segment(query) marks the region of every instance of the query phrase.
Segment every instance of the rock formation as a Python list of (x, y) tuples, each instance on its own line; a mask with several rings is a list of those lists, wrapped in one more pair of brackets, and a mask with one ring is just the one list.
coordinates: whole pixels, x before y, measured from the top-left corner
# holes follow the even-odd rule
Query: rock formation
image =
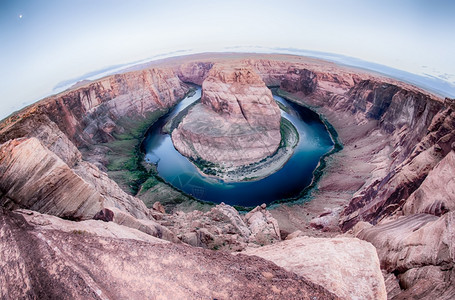
[[(443, 99), (408, 84), (366, 72), (307, 58), (277, 55), (248, 55), (228, 56), (211, 54), (181, 59), (137, 71), (105, 77), (40, 101), (0, 122), (0, 255), (0, 297), (5, 299), (28, 298), (84, 298), (244, 298), (329, 299), (339, 297), (384, 297), (383, 286), (370, 243), (333, 236), (341, 230), (371, 243), (376, 248), (389, 299), (452, 299), (454, 295), (454, 216), (455, 106), (452, 99)], [(149, 124), (180, 100), (190, 89), (183, 81), (204, 85), (202, 103), (194, 107), (173, 133), (174, 144), (181, 152), (219, 163), (229, 160), (235, 165), (243, 165), (273, 153), (280, 141), (279, 111), (265, 85), (281, 86), (278, 92), (296, 102), (312, 107), (334, 126), (345, 148), (327, 159), (326, 171), (311, 194), (312, 201), (302, 204), (279, 206), (269, 211), (261, 206), (244, 215), (227, 205), (218, 205), (205, 211), (183, 212), (172, 211), (157, 204), (149, 210), (140, 199), (123, 191), (106, 173), (106, 142), (114, 142), (122, 135), (133, 136), (139, 140)], [(263, 259), (241, 255), (234, 257), (224, 252), (245, 250), (249, 253), (267, 258), (283, 268)], [(355, 263), (347, 264), (351, 253), (358, 254)], [(332, 237), (328, 239), (312, 239), (304, 235)], [(307, 272), (310, 267), (317, 271), (317, 279)], [(340, 273), (344, 279), (329, 281)], [(241, 149), (241, 155), (229, 151)]]
[(297, 237), (277, 244), (258, 248), (249, 249), (241, 253), (264, 258), (273, 262), (287, 270), (297, 274), (311, 281), (322, 285), (342, 299), (369, 299), (373, 300), (387, 299), (386, 291), (375, 248), (369, 243), (353, 238), (334, 238), (330, 239), (303, 237)]
[(419, 213), (425, 213), (440, 216), (450, 211), (455, 211), (455, 151), (450, 151), (429, 173), (418, 189), (411, 194), (403, 206), (403, 214), (408, 215)]
[(259, 76), (249, 67), (234, 67), (223, 65), (214, 65), (202, 85), (202, 103), (192, 108), (172, 134), (173, 143), (177, 150), (184, 155), (196, 160), (200, 159), (223, 166), (241, 166), (257, 162), (275, 153), (281, 141), (280, 126), (281, 115), (278, 107), (274, 100), (270, 91)]
[(236, 209), (231, 206), (221, 203), (207, 212), (195, 211), (188, 213), (181, 212), (170, 215), (165, 215), (160, 218), (160, 222), (167, 225), (172, 231), (177, 233), (178, 238), (182, 241), (193, 246), (211, 249), (234, 251), (239, 251), (244, 249), (248, 246), (266, 245), (280, 241), (280, 232), (279, 227), (276, 221), (266, 209), (258, 206), (250, 212), (245, 215), (240, 215)]
[(339, 299), (324, 288), (263, 259), (241, 255), (235, 257), (226, 253), (195, 248), (187, 246), (164, 242), (133, 229), (128, 229), (110, 222), (96, 221), (87, 221), (76, 223), (30, 212), (9, 212), (2, 209), (0, 213), (0, 268), (2, 272), (0, 279), (0, 295), (2, 299), (18, 299), (22, 298), (43, 299), (228, 299)]
[(317, 84), (317, 77), (315, 73), (309, 70), (305, 69), (301, 70), (298, 68), (294, 68), (290, 67), (287, 72), (287, 75), (281, 83), (281, 88), (289, 92), (302, 92), (306, 95), (308, 95), (315, 91)]
[(2, 145), (0, 149), (0, 205), (10, 209), (27, 208), (44, 213), (67, 218), (80, 219), (92, 218), (102, 207), (104, 200), (98, 191), (82, 179), (52, 152), (43, 147), (37, 138), (21, 140), (12, 140)]
[(354, 230), (358, 237), (372, 243), (377, 249), (382, 269), (397, 276), (400, 286), (405, 291), (397, 296), (397, 300), (409, 298), (420, 299), (433, 298), (436, 294), (438, 299), (451, 299), (455, 293), (454, 283), (455, 239), (454, 231), (455, 217), (454, 212), (450, 212), (441, 217), (428, 214), (417, 214), (401, 217), (395, 220), (384, 222), (375, 226), (360, 224)]
[(201, 62), (199, 63), (185, 63), (179, 66), (179, 77), (182, 81), (186, 82), (190, 82), (201, 86), (203, 82), (207, 77), (214, 64), (211, 62)]

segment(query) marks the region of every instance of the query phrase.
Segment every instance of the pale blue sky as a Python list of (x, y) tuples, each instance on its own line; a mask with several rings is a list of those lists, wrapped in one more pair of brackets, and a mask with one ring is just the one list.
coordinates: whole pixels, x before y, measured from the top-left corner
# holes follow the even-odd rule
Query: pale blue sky
[(0, 86), (3, 92), (0, 109), (0, 119), (17, 109), (49, 94), (57, 83), (107, 66), (140, 60), (162, 53), (183, 49), (191, 49), (195, 51), (216, 51), (232, 46), (288, 47), (329, 52), (346, 55), (420, 74), (425, 73), (436, 76), (446, 76), (449, 82), (455, 83), (455, 59), (453, 54), (455, 47), (455, 1), (390, 0), (384, 1), (351, 0), (277, 1), (218, 1), (214, 0), (178, 1), (137, 1), (77, 0), (42, 1), (0, 0)]

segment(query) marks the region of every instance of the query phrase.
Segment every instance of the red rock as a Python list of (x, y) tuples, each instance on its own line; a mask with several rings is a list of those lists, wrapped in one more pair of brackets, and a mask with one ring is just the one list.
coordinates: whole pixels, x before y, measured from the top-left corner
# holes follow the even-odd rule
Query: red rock
[(172, 138), (175, 148), (184, 155), (196, 160), (201, 159), (224, 166), (241, 166), (260, 161), (264, 158), (273, 154), (277, 149), (281, 141), (280, 126), (281, 115), (278, 107), (274, 100), (270, 91), (258, 75), (250, 67), (234, 67), (226, 65), (215, 65), (210, 71), (202, 86), (202, 103), (192, 108), (172, 134)]
[(242, 255), (236, 256), (226, 253), (170, 243), (162, 243), (134, 229), (123, 230), (118, 224), (89, 220), (91, 227), (84, 224), (75, 230), (66, 231), (67, 223), (73, 223), (76, 228), (78, 223), (61, 220), (64, 224), (37, 225), (33, 223), (33, 215), (29, 222), (19, 213), (4, 212), (0, 208), (0, 268), (2, 272), (0, 279), (0, 294), (6, 299), (136, 299), (258, 299), (339, 299), (335, 295), (324, 288), (261, 258)]
[(439, 216), (450, 211), (455, 211), (455, 151), (451, 151), (433, 168), (417, 190), (410, 195), (403, 207), (403, 214), (408, 215), (418, 213), (427, 213)]
[(393, 220), (386, 220), (378, 225), (365, 228), (356, 233), (357, 237), (370, 242), (376, 247), (381, 264), (381, 268), (397, 276), (403, 290), (397, 295), (397, 299), (424, 299), (428, 298), (441, 299), (451, 299), (455, 293), (454, 271), (452, 267), (455, 262), (455, 252), (453, 251), (455, 244), (454, 226), (455, 222), (455, 212), (451, 212), (439, 217), (428, 214), (414, 214)]
[(26, 208), (53, 215), (74, 219), (90, 219), (104, 206), (104, 199), (98, 191), (80, 177), (71, 169), (56, 155), (43, 146), (37, 138), (12, 140), (0, 146), (0, 205), (9, 209)]
[(153, 203), (153, 204), (152, 208), (156, 211), (157, 211), (163, 214), (165, 213), (165, 210), (163, 206), (160, 202), (156, 201), (158, 202)]

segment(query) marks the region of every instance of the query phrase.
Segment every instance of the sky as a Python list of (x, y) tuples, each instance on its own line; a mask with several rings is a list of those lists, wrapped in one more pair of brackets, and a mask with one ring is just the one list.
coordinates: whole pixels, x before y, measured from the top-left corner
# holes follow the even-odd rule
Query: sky
[(278, 1), (234, 0), (225, 1), (211, 0), (124, 1), (110, 0), (0, 0), (0, 86), (2, 93), (0, 104), (0, 120), (20, 108), (50, 94), (58, 83), (112, 65), (123, 64), (146, 59), (162, 53), (184, 50), (195, 52), (219, 51), (231, 47), (278, 47), (304, 49), (345, 55), (415, 73), (438, 77), (455, 85), (455, 1), (429, 0), (384, 0), (380, 1), (362, 0), (282, 0)]

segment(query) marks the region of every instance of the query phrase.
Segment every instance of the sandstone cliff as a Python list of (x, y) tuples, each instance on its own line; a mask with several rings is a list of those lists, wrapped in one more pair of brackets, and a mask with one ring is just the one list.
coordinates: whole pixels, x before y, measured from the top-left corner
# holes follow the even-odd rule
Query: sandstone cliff
[[(298, 290), (303, 290), (302, 299), (308, 296), (333, 297), (321, 288), (315, 288), (322, 294), (312, 294), (314, 286), (298, 276), (303, 269), (292, 269), (293, 274), (262, 260), (240, 257), (235, 260), (223, 253), (195, 249), (161, 241), (184, 242), (198, 247), (233, 251), (270, 243), (270, 261), (278, 254), (288, 258), (307, 246), (294, 242), (279, 244), (279, 240), (296, 229), (302, 230), (304, 234), (333, 236), (339, 218), (341, 227), (376, 246), (390, 299), (431, 298), (453, 299), (453, 210), (455, 202), (453, 188), (455, 115), (453, 100), (444, 100), (402, 82), (325, 62), (291, 56), (236, 55), (224, 58), (185, 59), (184, 63), (169, 67), (159, 67), (106, 77), (41, 101), (0, 123), (0, 203), (10, 209), (27, 208), (75, 220), (95, 217), (114, 222), (91, 221), (71, 222), (32, 212), (1, 212), (1, 242), (0, 260), (7, 276), (0, 278), (1, 298), (58, 296), (62, 290), (70, 296), (72, 289), (87, 298), (109, 298), (129, 290), (141, 296), (150, 295), (208, 297), (260, 297), (295, 298)], [(218, 206), (205, 213), (199, 212), (166, 214), (161, 211), (147, 209), (140, 200), (126, 193), (102, 171), (106, 164), (106, 147), (100, 143), (116, 140), (119, 135), (133, 132), (139, 139), (149, 124), (184, 96), (189, 87), (181, 81), (203, 84), (204, 98), (196, 118), (210, 113), (215, 121), (203, 131), (178, 129), (198, 144), (213, 142), (214, 154), (203, 148), (198, 150), (212, 156), (235, 159), (219, 149), (239, 147), (217, 138), (204, 140), (203, 134), (215, 130), (226, 132), (217, 117), (228, 115), (235, 123), (261, 129), (262, 133), (252, 130), (237, 141), (264, 155), (268, 145), (274, 145), (277, 120), (275, 109), (265, 109), (270, 98), (265, 93), (265, 85), (281, 87), (280, 92), (294, 101), (314, 108), (336, 128), (345, 149), (327, 159), (326, 173), (312, 193), (312, 201), (302, 205), (282, 206), (270, 211), (259, 208), (243, 217), (230, 206)], [(183, 277), (176, 281), (171, 273), (165, 273), (160, 286), (144, 291), (142, 278), (171, 269), (175, 261), (186, 263), (188, 274), (198, 270), (196, 279)], [(236, 80), (251, 84), (255, 89), (233, 89), (234, 94), (250, 93), (256, 97), (253, 102), (240, 103), (222, 95), (230, 90)], [(242, 67), (247, 74), (223, 73), (216, 66), (221, 63)], [(202, 282), (223, 292), (216, 295), (204, 288), (200, 295), (190, 287)], [(339, 284), (337, 294), (342, 295), (354, 280)], [(243, 285), (253, 279), (249, 291), (231, 287)], [(144, 265), (144, 261), (156, 262), (158, 257), (165, 257), (164, 263)], [(113, 269), (112, 265), (123, 265), (122, 275)], [(340, 264), (340, 273), (351, 273), (349, 268)], [(229, 273), (229, 284), (217, 275)], [(133, 277), (133, 281), (124, 281), (123, 273)], [(316, 242), (338, 245), (331, 239)], [(319, 277), (324, 279), (329, 270), (322, 270)], [(43, 264), (37, 269), (32, 268), (39, 259)], [(239, 136), (239, 128), (234, 127), (230, 132)], [(110, 244), (108, 254), (100, 250)], [(129, 268), (144, 270), (133, 274)], [(59, 270), (60, 277), (48, 270)], [(333, 287), (329, 281), (317, 281)], [(258, 143), (258, 136), (268, 143)], [(309, 224), (326, 231), (314, 230)], [(110, 273), (109, 282), (102, 281)], [(263, 115), (254, 115), (258, 109)]]
[[(7, 137), (11, 138), (12, 134), (16, 138), (21, 136), (22, 124), (16, 124), (25, 118), (38, 115), (45, 115), (78, 147), (100, 143), (114, 139), (112, 133), (122, 133), (125, 129), (122, 125), (126, 126), (127, 119), (144, 119), (157, 110), (170, 107), (183, 97), (188, 90), (187, 86), (180, 81), (171, 69), (151, 69), (110, 76), (90, 83), (86, 85), (43, 100), (7, 119), (0, 127), (0, 132), (9, 132)], [(3, 137), (0, 142), (4, 142)]]
[[(418, 134), (418, 125), (413, 131), (409, 128), (401, 129), (400, 135), (401, 139), (395, 145), (395, 150), (391, 155), (395, 158), (396, 166), (392, 165), (385, 177), (375, 182), (360, 192), (352, 200), (350, 204), (343, 213), (343, 227), (347, 229), (353, 226), (357, 221), (362, 219), (370, 221), (374, 223), (386, 216), (400, 209), (407, 201), (410, 195), (418, 189), (429, 173), (446, 155), (452, 151), (451, 146), (455, 141), (455, 136), (453, 132), (455, 125), (453, 113), (450, 109), (445, 109), (436, 114), (428, 113), (432, 118), (428, 117), (432, 123), (420, 131), (427, 134), (416, 145), (404, 147), (407, 143), (408, 139), (411, 140)], [(430, 201), (437, 201), (438, 199), (432, 197)], [(440, 123), (440, 119), (445, 120)]]
[(241, 166), (260, 161), (266, 157), (272, 155), (277, 149), (281, 141), (280, 126), (281, 115), (278, 107), (274, 100), (270, 91), (258, 75), (251, 68), (243, 67), (233, 67), (225, 65), (215, 65), (210, 71), (208, 76), (202, 84), (202, 103), (192, 108), (172, 134), (172, 138), (175, 148), (184, 155), (196, 160), (200, 159), (223, 166)]
[[(337, 129), (345, 148), (337, 156), (350, 159), (347, 164), (337, 163), (329, 167), (328, 175), (322, 180), (316, 199), (339, 198), (344, 193), (346, 208), (341, 212), (340, 225), (345, 231), (357, 224), (365, 229), (356, 236), (370, 242), (377, 248), (382, 267), (386, 275), (389, 298), (398, 299), (436, 297), (440, 299), (451, 299), (455, 293), (451, 288), (453, 258), (450, 251), (453, 238), (450, 222), (452, 216), (447, 213), (453, 209), (454, 199), (452, 193), (452, 165), (455, 125), (452, 105), (411, 86), (391, 80), (368, 77), (361, 78), (352, 76), (348, 73), (337, 75), (353, 80), (345, 80), (335, 90), (333, 83), (341, 81), (330, 75), (321, 76), (316, 69), (313, 76), (302, 67), (298, 77), (295, 68), (290, 69), (281, 84), (281, 88), (288, 91), (294, 100), (314, 107), (326, 116)], [(313, 221), (324, 229), (323, 219), (327, 216), (323, 213)], [(328, 224), (332, 224), (337, 215), (332, 213)], [(351, 193), (342, 192), (348, 186)], [(434, 215), (420, 215), (421, 211)], [(404, 214), (408, 217), (399, 217)]]
[(358, 231), (357, 236), (372, 243), (377, 249), (382, 268), (396, 276), (400, 286), (405, 291), (396, 295), (392, 299), (426, 299), (435, 297), (439, 299), (452, 299), (455, 293), (454, 284), (454, 264), (455, 260), (454, 245), (455, 241), (454, 228), (454, 213), (452, 212), (440, 217), (428, 214), (415, 214), (403, 217), (375, 226), (360, 224), (353, 231)]
[(197, 63), (185, 63), (179, 66), (178, 75), (181, 80), (185, 82), (190, 82), (198, 85), (202, 85), (202, 84), (209, 74), (209, 72), (215, 63), (209, 62), (199, 62)]

